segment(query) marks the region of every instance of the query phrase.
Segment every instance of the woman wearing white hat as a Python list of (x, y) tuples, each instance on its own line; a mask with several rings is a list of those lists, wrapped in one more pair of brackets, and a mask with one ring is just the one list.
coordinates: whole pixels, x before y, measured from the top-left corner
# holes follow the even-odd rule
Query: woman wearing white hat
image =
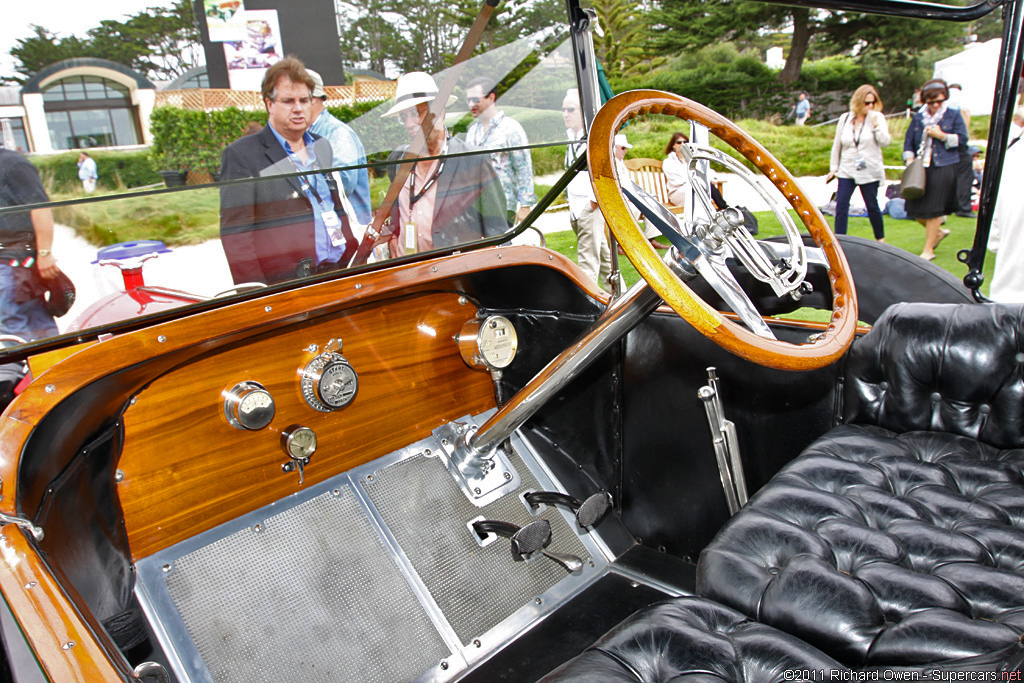
[[(487, 153), (471, 156), (447, 157), (476, 149), (459, 139), (450, 137), (444, 125), (445, 106), (435, 101), (439, 92), (434, 79), (424, 71), (401, 75), (397, 81), (395, 102), (382, 116), (397, 116), (412, 141), (425, 132), (425, 151), (418, 156), (441, 158), (415, 163), (391, 211), (391, 223), (399, 228), (389, 243), (391, 254), (396, 256), (409, 251), (424, 251), (502, 234), (508, 230), (504, 193)], [(411, 145), (402, 145), (389, 155), (389, 162), (397, 162), (404, 158)], [(427, 132), (422, 129), (429, 113), (433, 114), (433, 124)], [(390, 165), (389, 175), (394, 178), (398, 165)], [(456, 98), (450, 97), (447, 104), (454, 102)]]

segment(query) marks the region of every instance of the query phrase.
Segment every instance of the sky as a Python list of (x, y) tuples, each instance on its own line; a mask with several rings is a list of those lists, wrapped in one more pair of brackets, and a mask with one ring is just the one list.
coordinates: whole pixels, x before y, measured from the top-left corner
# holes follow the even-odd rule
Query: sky
[(0, 75), (12, 75), (15, 62), (10, 56), (10, 51), (18, 39), (28, 37), (31, 33), (31, 25), (37, 24), (60, 36), (73, 35), (84, 36), (88, 30), (97, 26), (101, 20), (108, 19), (122, 20), (127, 17), (138, 13), (149, 7), (166, 7), (173, 4), (172, 0), (102, 0), (98, 2), (84, 2), (80, 0), (0, 0), (2, 5), (0, 27)]

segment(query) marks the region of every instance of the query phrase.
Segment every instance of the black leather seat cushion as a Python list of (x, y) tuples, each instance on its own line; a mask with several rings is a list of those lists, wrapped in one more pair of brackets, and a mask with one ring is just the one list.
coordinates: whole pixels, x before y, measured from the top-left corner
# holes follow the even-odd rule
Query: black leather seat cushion
[(869, 334), (856, 342), (847, 360), (845, 407), (848, 424), (830, 431), (780, 472), (719, 533), (701, 555), (697, 592), (806, 640), (849, 666), (912, 664), (981, 656), (1013, 646), (1024, 632), (1024, 414), (1024, 331), (1020, 306), (900, 304), (886, 311)]
[(759, 623), (727, 607), (700, 598), (686, 597), (662, 602), (639, 611), (618, 625), (587, 650), (541, 679), (546, 683), (584, 683), (626, 681), (656, 682), (690, 680), (759, 682), (792, 680), (785, 671), (818, 671), (826, 677), (817, 680), (833, 680), (832, 673), (847, 671), (842, 665), (795, 637)]
[(680, 598), (640, 610), (586, 651), (550, 674), (544, 681), (678, 681), (685, 678), (742, 681), (819, 680), (894, 680), (897, 668), (919, 680), (937, 680), (937, 673), (954, 671), (1019, 672), (1024, 653), (1024, 345), (1021, 306), (900, 304), (885, 311), (869, 334), (856, 342), (846, 361), (845, 425), (829, 431), (777, 474), (718, 534), (699, 559), (696, 598)]
[(729, 522), (703, 552), (698, 567), (697, 592), (797, 636), (852, 667), (926, 663), (987, 654), (1016, 644), (1024, 628), (1024, 450), (999, 450), (965, 437), (931, 432), (898, 434), (874, 426), (846, 425), (833, 430), (782, 471)]
[(848, 355), (845, 389), (845, 424), (824, 435), (782, 470), (729, 521), (700, 556), (696, 591), (705, 598), (680, 598), (639, 611), (578, 657), (551, 673), (544, 681), (678, 681), (684, 678), (739, 681), (822, 680), (895, 680), (897, 668), (918, 680), (982, 680), (936, 676), (949, 671), (1019, 672), (1024, 656), (1024, 340), (1021, 306), (900, 304), (887, 310)]

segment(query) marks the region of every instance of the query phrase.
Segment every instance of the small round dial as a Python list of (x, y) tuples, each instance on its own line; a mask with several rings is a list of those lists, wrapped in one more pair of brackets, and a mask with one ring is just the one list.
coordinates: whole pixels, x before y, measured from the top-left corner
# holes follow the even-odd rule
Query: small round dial
[(508, 319), (502, 316), (490, 316), (486, 318), (470, 320), (463, 327), (458, 336), (459, 348), (464, 361), (471, 367), (481, 367), (491, 370), (502, 369), (508, 366), (514, 360), (518, 346), (518, 340), (516, 330)]
[(256, 382), (246, 381), (237, 384), (224, 394), (224, 413), (229, 423), (236, 428), (246, 430), (259, 430), (269, 425), (275, 414), (276, 407), (272, 395), (260, 384)]
[(289, 457), (294, 460), (308, 460), (313, 454), (317, 447), (317, 436), (313, 430), (304, 426), (294, 426), (289, 428), (282, 433), (282, 446)]
[(354, 369), (342, 355), (335, 353), (328, 353), (315, 358), (302, 370), (301, 385), (303, 397), (312, 408), (322, 412), (329, 412), (343, 407), (353, 400), (358, 389), (358, 378)]

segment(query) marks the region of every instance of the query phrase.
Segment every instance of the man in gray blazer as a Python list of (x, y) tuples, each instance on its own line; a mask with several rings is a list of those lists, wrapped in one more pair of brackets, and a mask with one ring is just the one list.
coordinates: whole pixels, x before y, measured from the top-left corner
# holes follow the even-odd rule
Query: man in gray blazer
[(262, 92), (269, 116), (268, 125), (259, 132), (242, 138), (229, 145), (222, 154), (221, 181), (253, 177), (260, 180), (221, 187), (221, 240), (235, 284), (254, 282), (271, 284), (347, 266), (357, 247), (332, 174), (317, 171), (331, 168), (333, 156), (329, 141), (306, 131), (311, 123), (313, 81), (299, 60), (290, 57), (273, 64), (264, 77)]

